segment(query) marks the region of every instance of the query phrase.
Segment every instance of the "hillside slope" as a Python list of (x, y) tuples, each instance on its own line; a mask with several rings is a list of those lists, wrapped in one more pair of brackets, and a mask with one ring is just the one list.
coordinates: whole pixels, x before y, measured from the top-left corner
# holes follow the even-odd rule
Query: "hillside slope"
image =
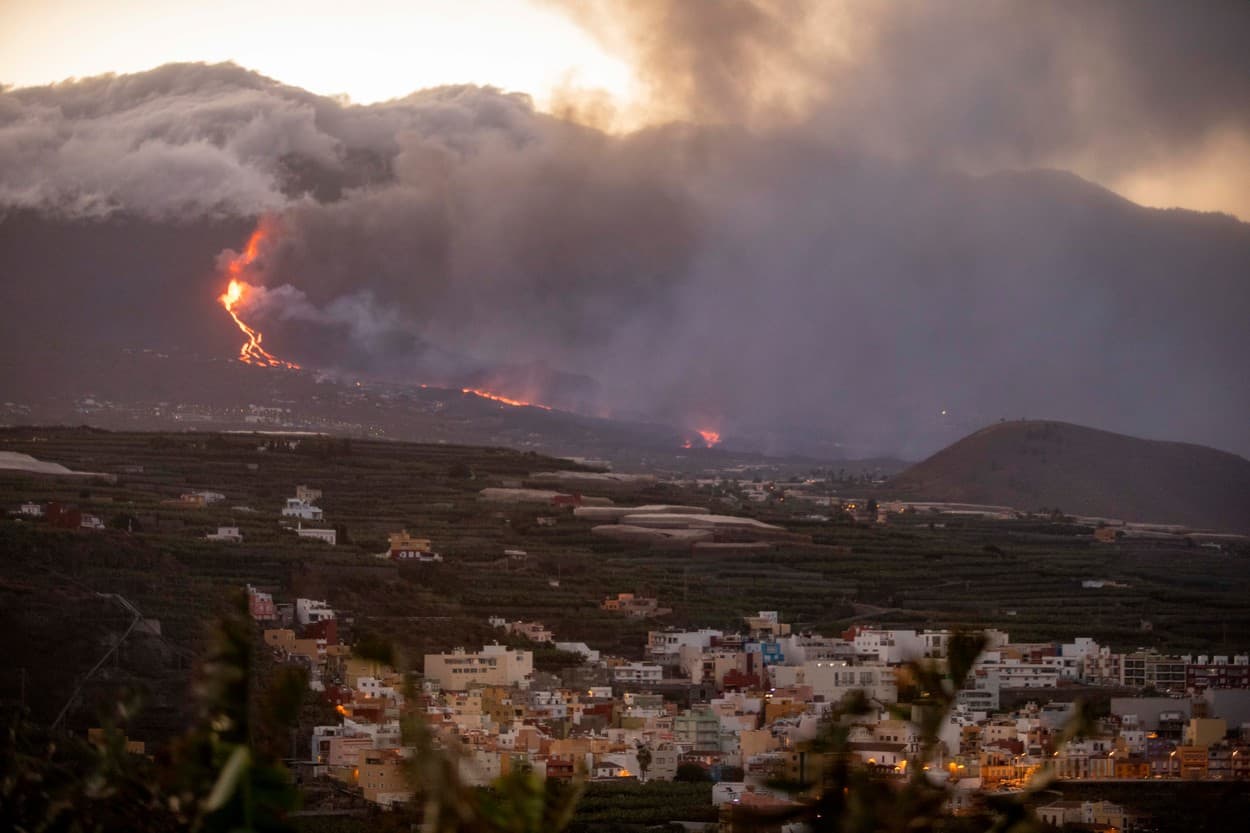
[(974, 433), (905, 471), (893, 481), (891, 491), (901, 497), (1008, 505), (1027, 510), (1056, 507), (1070, 513), (1111, 517), (1134, 521), (1182, 524), (1197, 528), (1250, 532), (1250, 462), (1236, 455), (1197, 445), (1146, 440), (1061, 422), (1019, 421), (995, 424)]

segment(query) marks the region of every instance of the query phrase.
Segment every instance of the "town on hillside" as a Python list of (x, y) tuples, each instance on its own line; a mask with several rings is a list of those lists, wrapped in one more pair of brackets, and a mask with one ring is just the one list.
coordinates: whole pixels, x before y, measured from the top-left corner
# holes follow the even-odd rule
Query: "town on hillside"
[(146, 697), (128, 719), (125, 750), (161, 761), (190, 719), (204, 634), (228, 612), (231, 593), (245, 594), (261, 689), (291, 673), (307, 682), (307, 704), (283, 735), (277, 757), (301, 796), (297, 819), (358, 832), (420, 815), (423, 795), (411, 772), (423, 749), (410, 727), (421, 725), (466, 788), (488, 793), (518, 776), (586, 793), (571, 830), (597, 833), (617, 818), (734, 832), (773, 814), (794, 820), (768, 829), (800, 832), (830, 779), (847, 770), (897, 792), (930, 784), (944, 814), (985, 819), (1013, 800), (1044, 826), (1147, 832), (1184, 829), (1175, 806), (1226, 808), (1213, 797), (1250, 795), (1250, 672), (1245, 535), (1036, 507), (889, 498), (870, 477), (796, 468), (631, 472), (512, 451), (306, 437), (112, 434), (50, 429), (23, 433), (14, 445), (32, 460), (62, 460), (68, 473), (0, 477), (3, 610), (24, 637), (0, 678), (0, 702), (103, 748), (109, 744), (105, 709), (126, 689)]
[[(580, 641), (577, 633), (554, 634), (540, 623), (490, 619), (501, 636), (521, 637), (531, 649), (498, 643), (426, 655), (416, 674), (358, 657), (340, 639), (333, 610), (323, 601), (300, 598), (276, 603), (270, 594), (248, 586), (249, 610), (276, 660), (306, 668), (315, 691), (341, 715), (337, 723), (312, 728), (307, 757), (293, 762), (301, 779), (334, 779), (382, 808), (413, 798), (404, 763), (416, 751), (400, 742), (400, 717), (416, 713), (447, 748), (453, 750), (465, 780), (483, 787), (518, 767), (550, 779), (712, 782), (715, 807), (793, 805), (800, 799), (777, 783), (813, 783), (830, 760), (816, 744), (829, 711), (859, 691), (871, 706), (854, 720), (849, 746), (858, 765), (900, 780), (916, 767), (951, 787), (956, 806), (972, 806), (988, 793), (1022, 791), (1037, 777), (1096, 783), (1153, 780), (1250, 781), (1250, 655), (1167, 655), (1151, 650), (1115, 652), (1087, 637), (1068, 642), (1013, 642), (1006, 631), (991, 630), (966, 679), (958, 681), (957, 703), (939, 726), (936, 745), (926, 748), (917, 725), (897, 705), (916, 703), (916, 663), (944, 667), (953, 632), (855, 626), (836, 637), (796, 631), (773, 610), (745, 615), (739, 631), (658, 629), (648, 632), (641, 662), (610, 655)], [(1039, 817), (1051, 824), (1103, 825), (1120, 831), (1153, 830), (1149, 819), (1108, 800), (1059, 800), (1038, 807)], [(1070, 737), (1065, 731), (1078, 715), (1072, 692), (1083, 684), (1119, 691), (1088, 732)], [(534, 670), (534, 648), (555, 647), (581, 659), (556, 674)], [(622, 593), (604, 600), (605, 608), (629, 617), (658, 609), (658, 600)]]

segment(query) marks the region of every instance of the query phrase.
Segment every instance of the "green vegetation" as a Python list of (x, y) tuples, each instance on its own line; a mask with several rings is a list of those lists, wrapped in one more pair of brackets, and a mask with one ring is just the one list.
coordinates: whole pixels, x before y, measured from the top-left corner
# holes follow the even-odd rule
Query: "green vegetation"
[(131, 700), (118, 701), (96, 745), (47, 731), (29, 722), (22, 709), (4, 711), (0, 750), (0, 828), (18, 831), (192, 830), (213, 833), (238, 830), (265, 831), (285, 829), (284, 815), (295, 807), (299, 798), (287, 770), (279, 761), (283, 730), (296, 720), (307, 682), (290, 668), (263, 678), (257, 673), (253, 630), (242, 601), (217, 623), (207, 648), (196, 692), (196, 712), (190, 728), (175, 740), (160, 762), (126, 751), (126, 725), (136, 708)]
[[(714, 493), (725, 489), (658, 485), (612, 497), (623, 504), (660, 500), (699, 503), (784, 525), (814, 542), (753, 554), (701, 556), (631, 547), (591, 535), (591, 524), (551, 507), (493, 505), (478, 500), (482, 487), (524, 483), (529, 473), (560, 467), (560, 461), (502, 449), (305, 438), (293, 449), (269, 436), (202, 434), (124, 434), (81, 429), (10, 429), (0, 432), (0, 447), (85, 470), (116, 474), (115, 483), (0, 472), (0, 506), (13, 509), (24, 500), (59, 500), (105, 517), (128, 516), (139, 532), (59, 530), (41, 522), (0, 519), (0, 623), (24, 639), (6, 642), (0, 664), (0, 698), (18, 700), (24, 682), (35, 717), (50, 722), (83, 671), (100, 657), (99, 639), (124, 629), (130, 614), (98, 593), (118, 593), (161, 626), (161, 637), (133, 635), (102, 679), (87, 686), (68, 724), (82, 730), (104, 692), (123, 684), (144, 693), (147, 706), (134, 732), (155, 742), (186, 722), (184, 691), (191, 660), (204, 649), (204, 624), (221, 611), (226, 592), (251, 582), (287, 601), (296, 595), (327, 599), (360, 632), (392, 645), (418, 670), (423, 653), (505, 639), (485, 622), (488, 616), (540, 620), (561, 637), (627, 656), (640, 656), (647, 629), (670, 625), (736, 628), (743, 614), (773, 608), (799, 627), (833, 633), (858, 622), (907, 627), (1004, 627), (1018, 640), (1059, 640), (1088, 635), (1121, 650), (1143, 645), (1186, 650), (1244, 650), (1250, 623), (1250, 559), (1244, 551), (1223, 552), (1169, 541), (1123, 540), (1115, 544), (1095, 544), (1088, 528), (1048, 519), (997, 521), (915, 514), (896, 516), (885, 526), (812, 521), (793, 503), (724, 507)], [(352, 542), (335, 548), (298, 538), (280, 527), (278, 509), (300, 482), (322, 489), (327, 522), (348, 527)], [(399, 565), (378, 558), (389, 533), (403, 528), (432, 540), (444, 563)], [(623, 590), (657, 596), (674, 613), (648, 622), (600, 610), (602, 599)], [(164, 503), (193, 488), (222, 492), (225, 502), (199, 510)], [(240, 525), (243, 545), (208, 542), (201, 536), (220, 525)], [(571, 658), (548, 648), (538, 656), (540, 669), (558, 672)], [(1107, 579), (1117, 584), (1083, 590), (1082, 579)], [(504, 549), (525, 550), (525, 558), (505, 558)]]
[[(196, 764), (189, 782), (143, 759), (108, 757), (68, 736), (54, 737), (23, 720), (10, 721), (4, 771), (37, 773), (44, 787), (6, 780), (6, 811), (88, 819), (75, 829), (184, 829), (193, 816), (208, 830), (217, 818), (260, 828), (287, 804), (282, 777), (267, 768), (289, 741), (281, 725), (326, 721), (314, 702), (293, 711), (298, 682), (266, 667), (267, 654), (230, 654), (207, 624), (230, 613), (229, 594), (249, 582), (288, 600), (297, 595), (328, 599), (363, 652), (418, 670), (424, 652), (505, 638), (486, 624), (487, 616), (541, 620), (562, 638), (637, 657), (648, 629), (668, 625), (738, 627), (742, 614), (772, 608), (801, 627), (833, 632), (858, 622), (901, 626), (1004, 627), (1022, 641), (1092, 636), (1119, 648), (1241, 649), (1250, 625), (1250, 561), (1244, 552), (1220, 552), (1161, 540), (1095, 544), (1087, 529), (1056, 518), (992, 521), (913, 514), (894, 517), (884, 526), (810, 520), (794, 502), (736, 505), (730, 510), (784, 526), (813, 541), (759, 553), (709, 557), (623, 546), (591, 535), (590, 524), (552, 507), (491, 505), (478, 500), (484, 487), (524, 483), (529, 473), (559, 467), (559, 461), (498, 449), (305, 439), (295, 448), (254, 436), (114, 434), (76, 429), (0, 431), (0, 446), (79, 469), (117, 474), (116, 482), (52, 479), (0, 472), (0, 506), (12, 509), (25, 500), (61, 500), (112, 521), (108, 531), (60, 530), (43, 521), (0, 520), (0, 624), (23, 639), (6, 641), (0, 664), (0, 699), (24, 702), (34, 723), (45, 724), (69, 701), (67, 727), (75, 732), (116, 720), (117, 691), (127, 689), (125, 731), (180, 767)], [(521, 772), (480, 803), (477, 792), (457, 793), (476, 818), (452, 814), (447, 829), (554, 829), (567, 808), (573, 831), (640, 829), (676, 819), (711, 822), (710, 785), (706, 783), (588, 784), (575, 810)], [(211, 685), (187, 700), (192, 667), (203, 656), (220, 672), (243, 664), (267, 684), (218, 688), (217, 700), (252, 694), (245, 732), (218, 728), (205, 704)], [(347, 527), (352, 542), (334, 548), (297, 538), (279, 527), (278, 508), (299, 482), (323, 489), (327, 522)], [(885, 807), (882, 786), (846, 771), (850, 800), (838, 812), (897, 821), (931, 811), (933, 795)], [(444, 563), (398, 565), (378, 558), (389, 532), (404, 528), (432, 540)], [(724, 508), (730, 490), (663, 484), (613, 496), (618, 502), (681, 501)], [(654, 595), (675, 612), (659, 620), (635, 621), (599, 609), (602, 598), (625, 590)], [(308, 832), (402, 829), (403, 817), (394, 815), (288, 819)], [(133, 633), (94, 679), (80, 680), (132, 618), (116, 597), (117, 593), (162, 629)], [(224, 493), (225, 503), (196, 510), (165, 503), (194, 488)], [(202, 540), (219, 525), (240, 525), (246, 541), (238, 546)], [(542, 647), (537, 667), (554, 672), (573, 661), (566, 653)], [(172, 785), (194, 783), (180, 792), (178, 818), (167, 814)], [(962, 829), (959, 823), (933, 816), (931, 829)], [(207, 799), (227, 771), (234, 787)], [(1002, 824), (1024, 817), (993, 807)], [(1117, 583), (1082, 590), (1089, 577)], [(251, 806), (239, 795), (244, 783), (254, 792)], [(525, 550), (524, 558), (505, 558), (504, 549)], [(428, 770), (419, 780), (439, 783)]]
[(690, 783), (653, 781), (646, 784), (595, 782), (588, 783), (570, 825), (570, 832), (599, 830), (610, 824), (629, 825), (661, 825), (673, 820), (715, 822), (716, 817), (712, 802), (712, 784), (705, 779), (700, 783)]
[[(290, 673), (259, 673), (255, 635), (241, 597), (215, 626), (198, 678), (196, 719), (160, 763), (126, 752), (123, 734), (129, 707), (118, 710), (122, 721), (107, 728), (97, 750), (70, 739), (62, 751), (59, 737), (30, 724), (20, 712), (6, 715), (6, 730), (0, 738), (0, 824), (13, 830), (100, 831), (123, 828), (139, 831), (285, 831), (298, 799), (289, 774), (278, 761), (282, 734), (297, 719), (305, 680)], [(420, 714), (409, 711), (402, 719), (405, 746), (414, 750), (408, 769), (415, 798), (364, 829), (422, 829), (438, 833), (554, 833), (569, 828), (576, 831), (625, 830), (674, 821), (716, 821), (708, 782), (640, 785), (596, 784), (582, 797), (583, 784), (546, 781), (519, 767), (483, 789), (465, 785), (454, 754), (442, 748)], [(855, 765), (849, 742), (851, 721), (869, 708), (863, 697), (849, 699), (834, 709), (816, 748), (823, 762), (821, 780), (802, 802), (767, 811), (745, 806), (728, 808), (737, 829), (764, 828), (781, 820), (803, 819), (813, 831), (876, 830), (997, 830), (1022, 832), (1037, 829), (1023, 802), (1001, 799), (972, 816), (955, 819), (947, 811), (948, 788), (930, 781), (917, 767), (901, 785), (867, 767)], [(920, 723), (927, 758), (936, 742), (936, 730), (956, 697), (936, 664), (913, 664), (912, 673), (932, 695)], [(981, 641), (956, 635), (950, 650), (950, 674), (962, 680), (980, 648)], [(328, 828), (345, 831), (361, 828), (349, 823)]]

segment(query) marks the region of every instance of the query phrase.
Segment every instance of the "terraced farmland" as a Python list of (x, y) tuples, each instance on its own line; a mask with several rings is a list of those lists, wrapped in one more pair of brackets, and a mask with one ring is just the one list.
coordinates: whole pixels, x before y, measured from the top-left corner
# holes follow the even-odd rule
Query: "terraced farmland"
[[(479, 500), (481, 488), (524, 483), (529, 474), (568, 464), (502, 449), (305, 438), (293, 449), (255, 435), (106, 433), (91, 429), (22, 429), (0, 431), (0, 449), (26, 453), (76, 469), (114, 473), (116, 483), (0, 472), (0, 506), (14, 510), (23, 500), (55, 500), (79, 506), (119, 528), (93, 534), (8, 518), (0, 522), (0, 598), (6, 623), (19, 628), (50, 620), (68, 639), (99, 640), (99, 627), (75, 620), (75, 605), (99, 592), (119, 593), (161, 624), (168, 643), (193, 652), (206, 623), (230, 591), (252, 582), (288, 601), (295, 594), (324, 598), (354, 619), (355, 627), (392, 637), (417, 665), (423, 653), (498, 638), (485, 622), (488, 616), (542, 620), (561, 637), (632, 657), (640, 655), (647, 629), (666, 625), (735, 627), (744, 613), (771, 608), (801, 627), (833, 633), (857, 622), (902, 626), (1002, 627), (1021, 640), (1057, 640), (1089, 635), (1120, 649), (1146, 645), (1196, 651), (1246, 649), (1250, 625), (1250, 553), (1129, 539), (1113, 544), (1095, 544), (1088, 528), (1042, 520), (988, 521), (905, 514), (882, 526), (817, 522), (775, 506), (715, 507), (784, 526), (814, 541), (762, 552), (709, 555), (658, 551), (591, 536), (591, 523), (549, 506), (499, 506)], [(279, 525), (278, 509), (300, 482), (322, 489), (326, 522), (340, 528), (340, 547), (299, 539)], [(444, 563), (396, 566), (379, 558), (388, 533), (403, 528), (432, 540)], [(674, 611), (656, 622), (633, 621), (599, 609), (601, 600), (622, 591), (653, 595)], [(613, 497), (622, 504), (662, 501), (713, 505), (710, 493), (672, 483)], [(5, 647), (0, 697), (16, 684), (15, 669), (35, 665), (20, 644)], [(198, 488), (224, 493), (224, 503), (195, 510), (165, 503)], [(237, 546), (202, 540), (219, 525), (239, 525), (246, 542)], [(71, 667), (48, 681), (58, 686), (74, 676)], [(1108, 582), (1098, 589), (1081, 588), (1090, 579)], [(524, 558), (506, 557), (504, 550), (524, 550)]]

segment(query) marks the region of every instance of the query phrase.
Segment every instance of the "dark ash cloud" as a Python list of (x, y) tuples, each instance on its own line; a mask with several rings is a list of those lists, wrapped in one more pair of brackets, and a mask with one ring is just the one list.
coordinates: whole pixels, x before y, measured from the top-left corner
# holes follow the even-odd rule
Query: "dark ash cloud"
[(666, 418), (785, 449), (814, 447), (918, 455), (1000, 416), (1059, 418), (1150, 437), (1191, 440), (1249, 453), (1250, 341), (1240, 318), (1250, 299), (1250, 226), (1222, 216), (1146, 210), (1075, 176), (1041, 168), (1068, 167), (1113, 183), (1176, 165), (1201, 170), (1213, 140), (1231, 148), (1247, 137), (1248, 58), (1234, 47), (1246, 30), (1245, 6), (1211, 6), (1211, 15), (1182, 15), (1170, 5), (647, 2), (576, 4), (570, 12), (613, 48), (631, 54), (652, 91), (654, 126), (618, 135), (538, 112), (525, 97), (470, 87), (437, 89), (367, 108), (318, 97), (231, 66), (168, 66), (151, 73), (0, 93), (0, 204), (74, 222), (126, 215), (175, 225), (266, 214), (281, 221), (254, 279), (265, 288), (250, 307), (275, 351), (312, 365), (421, 381), (484, 380), (522, 396), (550, 396), (587, 411)]
[(1152, 0), (1132, 4), (1006, 0), (983, 2), (764, 0), (552, 0), (613, 50), (633, 61), (648, 92), (643, 117), (746, 126), (766, 132), (783, 127), (800, 130), (816, 141), (890, 158), (983, 173), (1009, 168), (1058, 167), (1158, 204), (1225, 210), (1250, 219), (1250, 33), (1250, 5), (1232, 0), (1192, 5)]

